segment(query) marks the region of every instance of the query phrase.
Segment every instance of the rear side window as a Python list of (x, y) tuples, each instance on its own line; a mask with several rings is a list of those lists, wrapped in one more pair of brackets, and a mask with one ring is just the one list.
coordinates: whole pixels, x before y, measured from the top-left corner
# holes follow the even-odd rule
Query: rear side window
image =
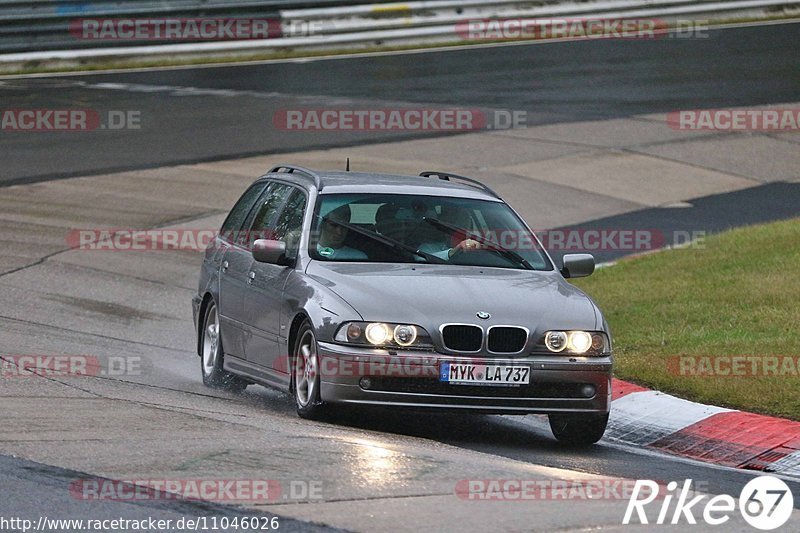
[(245, 219), (259, 196), (263, 192), (266, 187), (266, 183), (259, 183), (250, 187), (240, 198), (231, 210), (223, 224), (220, 231), (220, 237), (229, 242), (234, 242), (236, 238), (236, 234), (241, 230)]

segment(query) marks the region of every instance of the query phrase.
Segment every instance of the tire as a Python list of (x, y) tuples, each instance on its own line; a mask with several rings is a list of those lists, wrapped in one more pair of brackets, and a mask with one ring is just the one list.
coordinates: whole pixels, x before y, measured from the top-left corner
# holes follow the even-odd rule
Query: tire
[(221, 341), (219, 317), (216, 304), (213, 300), (207, 306), (202, 324), (201, 351), (200, 364), (203, 383), (210, 388), (235, 392), (241, 392), (247, 387), (248, 382), (223, 369), (223, 362), (224, 354)]
[(558, 441), (566, 445), (573, 446), (589, 446), (599, 441), (602, 437), (606, 429), (609, 417), (608, 413), (604, 414), (566, 414), (548, 415), (549, 423), (553, 434)]
[(317, 344), (313, 329), (309, 321), (305, 319), (298, 331), (297, 337), (292, 356), (292, 389), (298, 415), (302, 418), (309, 419), (320, 419), (327, 412), (326, 405), (320, 400), (320, 377)]

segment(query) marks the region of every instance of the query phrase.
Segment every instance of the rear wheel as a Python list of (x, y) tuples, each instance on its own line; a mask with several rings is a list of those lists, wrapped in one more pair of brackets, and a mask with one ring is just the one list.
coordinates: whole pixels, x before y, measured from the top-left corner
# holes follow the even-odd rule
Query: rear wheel
[(201, 353), (201, 371), (204, 385), (212, 388), (237, 392), (243, 391), (247, 387), (248, 383), (237, 376), (223, 369), (223, 358), (224, 354), (221, 341), (219, 316), (215, 302), (211, 301), (207, 307), (203, 322)]
[(607, 426), (609, 416), (607, 412), (606, 414), (556, 414), (548, 416), (552, 433), (558, 441), (568, 445), (577, 446), (586, 446), (591, 445), (597, 442), (602, 438)]
[(325, 406), (320, 398), (320, 382), (318, 353), (316, 339), (309, 320), (305, 320), (300, 326), (293, 356), (293, 392), (298, 414), (301, 418), (318, 419), (324, 414)]

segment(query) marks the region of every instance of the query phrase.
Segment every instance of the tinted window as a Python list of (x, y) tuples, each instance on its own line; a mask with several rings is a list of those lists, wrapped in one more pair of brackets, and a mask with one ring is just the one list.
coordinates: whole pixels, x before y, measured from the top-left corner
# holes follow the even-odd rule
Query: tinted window
[(260, 183), (250, 187), (240, 198), (231, 210), (228, 216), (222, 226), (220, 232), (223, 239), (232, 242), (235, 240), (235, 233), (240, 231), (245, 220), (256, 200), (266, 187), (266, 183)]
[(237, 240), (237, 244), (251, 248), (254, 241), (260, 238), (271, 238), (267, 229), (289, 194), (293, 189), (291, 186), (277, 183), (273, 183), (267, 191), (259, 200), (253, 212), (249, 218), (253, 219), (249, 225), (250, 231), (240, 236)]

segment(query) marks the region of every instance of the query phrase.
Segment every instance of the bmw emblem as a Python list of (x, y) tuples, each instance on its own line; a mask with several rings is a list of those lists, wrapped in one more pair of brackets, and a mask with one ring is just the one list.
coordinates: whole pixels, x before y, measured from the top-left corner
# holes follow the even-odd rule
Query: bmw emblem
[(479, 319), (486, 320), (490, 318), (491, 316), (488, 312), (482, 311), (480, 311), (476, 313), (476, 315)]

